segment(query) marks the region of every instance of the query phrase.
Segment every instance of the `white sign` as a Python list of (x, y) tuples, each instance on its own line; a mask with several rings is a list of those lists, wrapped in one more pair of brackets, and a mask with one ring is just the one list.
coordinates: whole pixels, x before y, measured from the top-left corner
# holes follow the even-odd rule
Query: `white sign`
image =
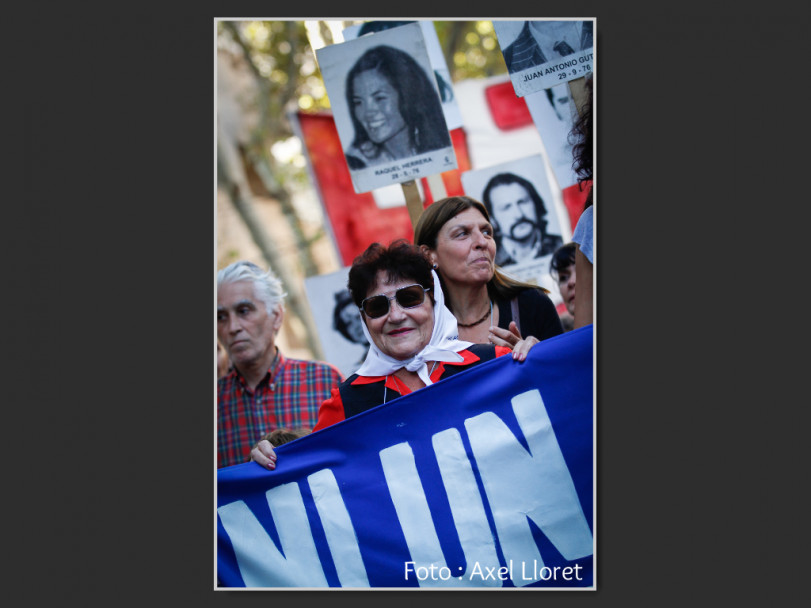
[(561, 300), (556, 284), (549, 271), (549, 264), (552, 254), (572, 237), (564, 227), (569, 224), (560, 220), (567, 215), (559, 207), (552, 195), (553, 190), (546, 178), (544, 161), (540, 154), (527, 157), (481, 169), (464, 172), (461, 177), (464, 190), (467, 195), (484, 203), (488, 210), (494, 229), (497, 251), (495, 261), (504, 271), (520, 280), (535, 283), (547, 289), (554, 303), (558, 304)]
[(455, 169), (457, 164), (436, 81), (429, 59), (420, 24), (416, 22), (318, 49), (316, 54), (355, 191), (361, 194), (384, 186), (410, 181)]
[(365, 359), (369, 346), (361, 327), (362, 321), (359, 310), (353, 301), (347, 288), (348, 268), (343, 268), (337, 272), (305, 278), (305, 288), (326, 361), (339, 369), (346, 378), (356, 371)]
[(585, 20), (565, 20), (493, 21), (494, 27), (516, 94), (522, 96), (555, 86), (584, 76), (593, 71), (594, 62), (593, 19)]

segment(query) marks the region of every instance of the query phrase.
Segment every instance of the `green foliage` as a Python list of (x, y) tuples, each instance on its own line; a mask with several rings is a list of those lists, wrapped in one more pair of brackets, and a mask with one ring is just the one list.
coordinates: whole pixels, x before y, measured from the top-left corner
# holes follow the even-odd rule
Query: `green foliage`
[(435, 27), (453, 82), (474, 78), (481, 78), (506, 73), (507, 69), (491, 21), (434, 21)]

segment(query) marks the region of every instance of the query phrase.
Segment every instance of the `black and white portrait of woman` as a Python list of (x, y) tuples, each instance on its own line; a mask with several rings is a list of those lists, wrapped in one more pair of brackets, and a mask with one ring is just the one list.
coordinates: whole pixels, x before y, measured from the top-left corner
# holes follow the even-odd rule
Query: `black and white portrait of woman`
[(368, 352), (369, 344), (363, 331), (360, 312), (347, 287), (348, 275), (348, 267), (335, 272), (305, 278), (305, 288), (310, 308), (317, 330), (325, 361), (331, 363), (347, 377), (359, 368)]
[(318, 49), (317, 55), (340, 138), (356, 191), (361, 192), (446, 171), (456, 167), (456, 161), (435, 78), (429, 62), (420, 26), (417, 22)]
[(351, 115), (355, 136), (351, 146), (345, 153), (351, 169), (403, 159), (451, 145), (440, 102), (426, 73), (407, 53), (390, 46), (380, 45), (367, 50), (352, 67), (346, 79), (346, 99)]
[[(421, 27), (428, 54), (429, 61), (434, 73), (447, 126), (450, 130), (458, 128), (463, 126), (461, 112), (456, 100), (449, 69), (433, 21), (423, 19), (415, 22)], [(386, 20), (371, 20), (344, 28), (343, 33), (345, 40), (350, 40), (360, 36), (370, 35), (393, 28), (413, 23), (416, 21)]]
[(341, 334), (348, 341), (362, 346), (368, 349), (369, 343), (364, 334), (362, 327), (362, 321), (359, 311), (352, 298), (351, 293), (347, 287), (334, 292), (333, 328)]

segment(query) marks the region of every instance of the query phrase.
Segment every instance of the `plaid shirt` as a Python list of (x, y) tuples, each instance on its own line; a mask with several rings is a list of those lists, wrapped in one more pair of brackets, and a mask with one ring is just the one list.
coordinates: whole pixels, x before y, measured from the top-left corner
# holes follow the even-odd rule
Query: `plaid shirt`
[(330, 396), (330, 389), (344, 380), (337, 368), (323, 362), (286, 359), (279, 350), (276, 360), (254, 391), (250, 390), (236, 370), (218, 381), (218, 413), (217, 430), (218, 452), (218, 468), (250, 461), (250, 449), (266, 434), (277, 428), (313, 428), (316, 423), (319, 405)]

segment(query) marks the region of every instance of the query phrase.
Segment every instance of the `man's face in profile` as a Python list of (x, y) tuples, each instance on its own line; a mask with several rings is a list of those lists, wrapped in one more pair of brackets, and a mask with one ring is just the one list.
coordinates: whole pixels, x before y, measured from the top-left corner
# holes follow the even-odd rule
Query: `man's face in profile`
[(500, 228), (502, 234), (516, 241), (525, 241), (532, 238), (538, 228), (536, 210), (531, 196), (523, 186), (517, 183), (495, 186), (490, 192), (490, 199), (493, 216)]
[(550, 89), (550, 101), (557, 116), (561, 121), (570, 122), (572, 118), (572, 108), (570, 104), (571, 99), (570, 94), (570, 90), (567, 84), (556, 86)]

